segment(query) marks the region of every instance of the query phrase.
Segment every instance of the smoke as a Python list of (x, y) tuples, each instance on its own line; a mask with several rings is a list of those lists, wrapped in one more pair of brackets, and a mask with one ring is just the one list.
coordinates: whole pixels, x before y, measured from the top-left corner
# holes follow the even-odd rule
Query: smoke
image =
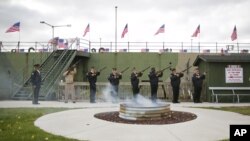
[(102, 92), (103, 98), (106, 102), (118, 103), (119, 101), (119, 99), (118, 95), (114, 89), (114, 87), (110, 84), (108, 85), (104, 88)]
[(132, 99), (128, 99), (125, 101), (125, 105), (126, 104), (133, 107), (155, 107), (163, 105), (164, 101), (163, 103), (161, 100), (152, 101), (151, 99), (147, 98), (140, 94), (137, 95), (137, 96)]
[[(147, 98), (140, 94), (139, 94), (135, 97), (132, 98), (128, 96), (132, 94), (127, 94), (126, 93), (127, 97), (124, 102), (126, 104), (130, 106), (137, 107), (155, 107), (160, 106), (164, 104), (165, 103), (160, 100), (152, 101), (151, 99)], [(103, 89), (102, 94), (102, 98), (107, 102), (118, 103), (120, 102), (118, 94), (115, 91), (113, 86), (109, 84)], [(125, 95), (124, 93), (123, 95)]]

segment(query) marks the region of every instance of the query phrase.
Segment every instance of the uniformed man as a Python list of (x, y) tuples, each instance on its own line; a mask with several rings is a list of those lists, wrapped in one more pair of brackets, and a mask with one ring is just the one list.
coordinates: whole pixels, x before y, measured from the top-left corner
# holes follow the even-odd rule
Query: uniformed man
[(96, 103), (95, 99), (96, 93), (96, 86), (97, 76), (101, 75), (100, 74), (100, 72), (96, 71), (94, 67), (91, 67), (90, 71), (87, 73), (87, 77), (90, 85), (90, 103)]
[(139, 77), (143, 76), (142, 75), (142, 72), (137, 72), (136, 68), (133, 68), (131, 75), (131, 82), (134, 99), (139, 93)]
[(115, 98), (117, 99), (118, 95), (119, 80), (122, 79), (122, 73), (118, 72), (116, 68), (114, 68), (113, 67), (112, 72), (109, 76), (108, 79), (111, 85), (113, 90), (111, 91), (111, 95)]
[(76, 66), (73, 66), (71, 67), (66, 71), (63, 74), (63, 75), (65, 78), (65, 84), (66, 82), (65, 87), (65, 103), (68, 103), (68, 98), (70, 94), (71, 96), (71, 98), (74, 104), (76, 101), (75, 93), (74, 82), (74, 75), (75, 75), (77, 71), (76, 70)]
[(151, 94), (151, 98), (153, 102), (156, 102), (157, 97), (157, 93), (158, 87), (159, 77), (162, 77), (163, 73), (164, 72), (160, 71), (156, 72), (154, 67), (152, 67), (150, 73), (149, 72), (148, 76), (150, 80)]
[(202, 89), (203, 81), (205, 78), (206, 73), (204, 72), (205, 73), (201, 75), (198, 68), (194, 71), (196, 72), (193, 74), (192, 80), (194, 88), (194, 92), (193, 99), (194, 103), (201, 103), (201, 102), (200, 98)]
[(171, 69), (172, 71), (170, 79), (171, 79), (171, 84), (173, 92), (173, 98), (172, 102), (175, 103), (181, 103), (178, 101), (179, 97), (179, 92), (181, 80), (181, 77), (183, 77), (183, 73), (179, 72), (181, 73), (177, 73), (175, 68)]
[(39, 103), (38, 103), (39, 93), (41, 85), (41, 74), (39, 70), (40, 68), (40, 64), (35, 64), (34, 66), (34, 70), (31, 75), (31, 80), (33, 91), (33, 97), (34, 95), (32, 103), (35, 104), (41, 104)]

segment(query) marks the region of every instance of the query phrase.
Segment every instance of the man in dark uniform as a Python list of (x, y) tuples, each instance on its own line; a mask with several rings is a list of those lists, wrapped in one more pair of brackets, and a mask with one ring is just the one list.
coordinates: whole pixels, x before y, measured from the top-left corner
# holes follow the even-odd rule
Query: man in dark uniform
[(35, 104), (41, 104), (39, 103), (38, 103), (39, 93), (41, 85), (41, 74), (39, 70), (40, 66), (39, 64), (35, 64), (34, 66), (34, 70), (31, 75), (31, 80), (33, 91), (33, 95), (34, 97), (32, 103)]
[(199, 69), (196, 69), (194, 74), (193, 75), (192, 80), (194, 88), (194, 92), (193, 99), (194, 103), (201, 103), (200, 96), (201, 96), (201, 92), (203, 83), (204, 78), (205, 80), (205, 73), (206, 75), (205, 71), (204, 74), (200, 75)]
[(112, 97), (116, 98), (117, 100), (118, 94), (119, 80), (122, 79), (122, 73), (117, 72), (117, 70), (118, 69), (114, 68), (113, 67), (112, 72), (108, 78), (109, 81), (112, 86), (113, 91), (112, 89), (111, 93)]
[(90, 72), (87, 73), (87, 77), (90, 85), (90, 103), (97, 103), (95, 102), (96, 90), (96, 86), (97, 76), (101, 75), (100, 74), (100, 72), (96, 71), (94, 67), (91, 67)]
[(151, 92), (151, 98), (153, 102), (156, 102), (157, 97), (157, 93), (158, 87), (159, 77), (162, 77), (163, 73), (164, 72), (160, 71), (156, 72), (154, 66), (153, 68), (152, 66), (151, 71), (148, 76), (150, 80)]
[(131, 82), (134, 99), (139, 93), (139, 77), (143, 76), (142, 75), (142, 72), (137, 72), (135, 67), (134, 69), (133, 67), (133, 72), (131, 74)]
[(170, 79), (171, 79), (171, 84), (173, 92), (173, 98), (172, 102), (175, 103), (179, 103), (178, 98), (179, 100), (179, 92), (181, 80), (181, 77), (183, 77), (183, 73), (179, 72), (181, 73), (176, 73), (176, 69), (174, 68), (173, 67), (172, 71)]

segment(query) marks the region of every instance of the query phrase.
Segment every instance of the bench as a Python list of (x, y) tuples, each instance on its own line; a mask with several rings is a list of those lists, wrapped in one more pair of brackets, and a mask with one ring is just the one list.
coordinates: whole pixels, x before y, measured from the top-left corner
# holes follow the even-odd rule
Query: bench
[[(237, 101), (239, 104), (240, 100), (239, 96), (250, 96), (250, 93), (240, 94), (241, 93), (236, 93), (236, 91), (250, 91), (250, 87), (209, 87), (209, 90), (213, 91), (212, 92), (212, 102), (214, 102), (214, 96), (217, 104), (218, 102), (218, 96), (233, 96), (233, 103), (235, 98), (236, 97), (237, 97)], [(219, 91), (231, 91), (231, 93), (216, 93)]]

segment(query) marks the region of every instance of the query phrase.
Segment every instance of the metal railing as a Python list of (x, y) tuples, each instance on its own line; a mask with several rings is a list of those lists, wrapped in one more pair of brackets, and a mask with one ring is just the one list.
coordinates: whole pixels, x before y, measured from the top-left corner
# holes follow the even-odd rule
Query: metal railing
[[(100, 42), (90, 41), (83, 39), (78, 39), (67, 47), (63, 48), (56, 48), (59, 49), (75, 49), (80, 51), (89, 52), (99, 52), (100, 50), (103, 52), (170, 52), (193, 53), (219, 53), (223, 52), (234, 53), (248, 53), (250, 49), (250, 43), (241, 43), (227, 42), (229, 43), (223, 42), (117, 42), (117, 47), (115, 51), (115, 42)], [(16, 51), (21, 52), (27, 52), (33, 48), (34, 48), (34, 52), (52, 52), (55, 47), (56, 46), (47, 42), (1, 42), (1, 51), (4, 52)]]

